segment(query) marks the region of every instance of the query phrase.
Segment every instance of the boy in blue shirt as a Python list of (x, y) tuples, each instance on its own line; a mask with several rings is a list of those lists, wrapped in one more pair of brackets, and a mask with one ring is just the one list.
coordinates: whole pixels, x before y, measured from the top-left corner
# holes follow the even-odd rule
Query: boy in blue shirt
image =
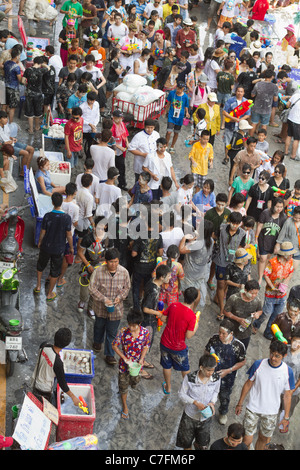
[(189, 100), (188, 96), (184, 91), (185, 87), (185, 83), (182, 82), (178, 82), (176, 90), (171, 90), (167, 98), (167, 105), (164, 114), (167, 114), (167, 131), (166, 135), (167, 145), (169, 144), (171, 133), (174, 132), (172, 143), (169, 149), (170, 154), (175, 152), (174, 148), (180, 131), (183, 123), (184, 118), (190, 118), (189, 111)]

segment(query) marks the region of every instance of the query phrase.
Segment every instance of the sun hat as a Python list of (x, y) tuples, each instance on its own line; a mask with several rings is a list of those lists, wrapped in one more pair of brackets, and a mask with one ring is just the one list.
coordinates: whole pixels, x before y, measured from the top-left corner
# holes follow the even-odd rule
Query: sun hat
[(199, 77), (198, 78), (198, 82), (205, 83), (207, 83), (208, 82), (208, 78), (206, 74), (205, 73), (201, 73)]
[(249, 261), (252, 257), (253, 256), (249, 253), (243, 248), (238, 248), (235, 253), (235, 256), (234, 263), (239, 264), (243, 264)]
[(285, 28), (286, 30), (291, 31), (294, 33), (295, 33), (295, 28), (293, 24), (290, 24), (286, 27)]
[(260, 41), (261, 40), (257, 40), (255, 41), (254, 41), (250, 43), (250, 47), (249, 48), (251, 53), (255, 52), (256, 51), (261, 51), (262, 49), (262, 45)]
[(190, 18), (187, 18), (183, 20), (183, 24), (186, 25), (193, 26), (193, 23)]
[(218, 100), (217, 96), (215, 92), (212, 92), (208, 94), (207, 97), (210, 101), (214, 102), (218, 102)]
[(238, 125), (239, 129), (243, 130), (252, 129), (253, 127), (249, 124), (247, 120), (241, 120)]
[(217, 48), (213, 53), (213, 56), (217, 57), (221, 57), (225, 55), (225, 51), (221, 48)]
[(277, 254), (281, 255), (282, 256), (287, 256), (292, 255), (297, 253), (297, 252), (296, 248), (295, 250), (292, 243), (287, 241), (282, 243), (281, 242), (280, 249)]

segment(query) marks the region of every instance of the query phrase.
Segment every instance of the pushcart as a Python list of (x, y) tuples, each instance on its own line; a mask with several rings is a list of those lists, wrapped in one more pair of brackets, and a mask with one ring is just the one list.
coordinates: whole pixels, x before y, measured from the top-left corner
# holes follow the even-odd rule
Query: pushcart
[(123, 114), (132, 115), (129, 123), (133, 128), (143, 129), (145, 120), (149, 118), (154, 119), (158, 119), (162, 114), (164, 110), (166, 103), (166, 96), (164, 93), (160, 98), (146, 105), (137, 105), (137, 104), (121, 100), (116, 97), (113, 98), (112, 105), (112, 112), (116, 109), (121, 110)]

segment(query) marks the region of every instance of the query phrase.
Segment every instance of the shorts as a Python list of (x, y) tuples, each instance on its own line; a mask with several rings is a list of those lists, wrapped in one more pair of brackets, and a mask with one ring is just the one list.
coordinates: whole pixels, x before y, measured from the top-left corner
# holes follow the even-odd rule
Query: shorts
[(172, 350), (160, 344), (160, 348), (161, 356), (160, 362), (161, 366), (165, 369), (170, 369), (173, 367), (174, 370), (186, 372), (190, 370), (188, 348), (178, 351)]
[(215, 17), (220, 6), (220, 3), (214, 0), (211, 0), (208, 13), (208, 18), (212, 18)]
[(127, 372), (123, 373), (119, 372), (118, 378), (118, 382), (119, 390), (120, 394), (126, 394), (128, 391), (129, 386), (131, 386), (131, 388), (135, 389), (137, 385), (140, 381), (140, 376), (132, 376)]
[(259, 430), (264, 437), (268, 438), (272, 437), (277, 424), (277, 420), (278, 414), (272, 415), (266, 415), (258, 413), (251, 412), (247, 407), (244, 418), (243, 425), (245, 429), (245, 434), (248, 436), (253, 436), (257, 429), (257, 424), (260, 419), (260, 423)]
[(175, 124), (171, 122), (168, 122), (167, 125), (167, 132), (169, 131), (173, 131), (174, 129), (174, 133), (179, 133), (181, 129), (182, 125)]
[(53, 101), (54, 97), (54, 94), (44, 94), (44, 98), (43, 103), (46, 107), (46, 105), (51, 105)]
[(34, 117), (38, 118), (43, 116), (43, 95), (41, 94), (27, 94), (25, 98), (25, 101), (24, 116), (28, 118)]
[(289, 137), (293, 137), (295, 139), (293, 140), (299, 141), (300, 139), (300, 124), (294, 123), (288, 119), (287, 124), (288, 124), (288, 128), (287, 133)]
[(216, 264), (215, 273), (216, 279), (222, 281), (220, 280), (224, 280), (226, 271), (226, 267), (218, 266)]
[(59, 277), (61, 273), (61, 268), (63, 260), (64, 254), (59, 254), (57, 255), (53, 254), (49, 254), (41, 250), (40, 249), (39, 257), (37, 263), (37, 271), (42, 272), (44, 271), (47, 266), (47, 265), (50, 260), (50, 277), (55, 278)]
[(230, 144), (234, 131), (234, 127), (229, 129), (229, 128), (225, 127), (227, 126), (225, 125), (224, 133), (223, 135), (223, 139), (225, 146), (225, 147)]
[(21, 149), (22, 150), (26, 150), (27, 146), (27, 144), (23, 144), (19, 142), (16, 142), (14, 145), (14, 155), (18, 157), (19, 157)]
[(207, 175), (202, 175), (194, 173), (193, 173), (195, 185), (201, 189), (202, 189), (206, 179)]
[(253, 124), (257, 124), (260, 122), (261, 125), (268, 125), (270, 120), (271, 114), (271, 113), (266, 114), (258, 113), (254, 112), (256, 111), (252, 111), (251, 114), (251, 120)]
[(218, 27), (222, 28), (223, 23), (225, 22), (229, 22), (231, 24), (233, 23), (233, 19), (235, 18), (231, 17), (223, 16), (221, 13), (218, 23)]
[(218, 104), (220, 105), (224, 105), (226, 102), (231, 96), (231, 94), (229, 93), (225, 93), (217, 92)]
[(19, 108), (18, 107), (20, 103), (20, 94), (19, 90), (7, 87), (6, 88), (6, 103), (10, 109), (17, 108)]
[(118, 80), (114, 82), (107, 80), (106, 85), (106, 91), (111, 92), (116, 88), (119, 84)]
[(185, 449), (191, 448), (194, 440), (195, 449), (200, 448), (208, 447), (210, 440), (210, 424), (212, 419), (210, 418), (203, 421), (197, 420), (190, 418), (184, 411), (179, 424), (176, 441), (176, 446)]
[(82, 239), (89, 231), (89, 229), (85, 229), (81, 231), (80, 231), (76, 229), (75, 230), (75, 234), (79, 237), (77, 238)]
[(300, 252), (299, 254), (293, 255), (293, 260), (299, 261), (300, 259)]

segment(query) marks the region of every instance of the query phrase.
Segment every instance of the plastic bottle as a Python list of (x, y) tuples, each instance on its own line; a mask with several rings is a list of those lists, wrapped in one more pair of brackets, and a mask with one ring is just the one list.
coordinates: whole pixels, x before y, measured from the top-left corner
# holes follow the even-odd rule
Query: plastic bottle
[(65, 441), (59, 442), (57, 442), (51, 445), (51, 447), (48, 447), (48, 450), (76, 450), (85, 449), (86, 447), (93, 446), (97, 445), (98, 441), (98, 439), (96, 435), (90, 434), (89, 435), (78, 437), (73, 438)]
[(243, 332), (251, 325), (252, 321), (252, 316), (251, 316), (248, 318), (244, 319), (244, 320), (247, 324), (247, 326), (245, 327), (241, 325), (239, 327), (239, 331), (242, 332)]

